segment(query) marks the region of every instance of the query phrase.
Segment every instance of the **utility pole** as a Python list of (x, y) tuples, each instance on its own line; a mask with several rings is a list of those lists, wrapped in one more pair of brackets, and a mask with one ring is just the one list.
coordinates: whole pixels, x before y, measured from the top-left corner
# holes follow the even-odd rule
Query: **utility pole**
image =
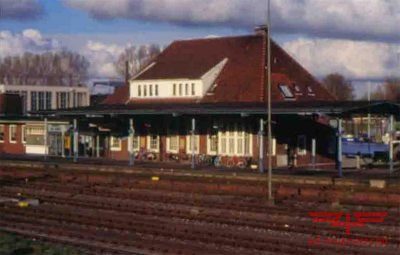
[(268, 58), (267, 63), (268, 95), (268, 151), (268, 199), (271, 203), (273, 199), (272, 194), (272, 117), (271, 88), (271, 11), (271, 7), (270, 0), (268, 0), (267, 7), (267, 50)]

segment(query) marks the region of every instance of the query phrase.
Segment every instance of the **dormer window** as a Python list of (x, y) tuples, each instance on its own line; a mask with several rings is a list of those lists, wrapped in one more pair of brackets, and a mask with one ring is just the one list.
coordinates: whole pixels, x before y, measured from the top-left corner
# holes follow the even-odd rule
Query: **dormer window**
[(295, 97), (291, 90), (290, 89), (287, 85), (280, 85), (279, 87), (281, 91), (281, 92), (285, 99), (294, 99)]
[(315, 93), (312, 87), (311, 86), (307, 86), (308, 95), (311, 96), (315, 96)]
[(132, 96), (134, 98), (144, 98), (148, 99), (163, 98), (181, 98), (198, 97), (201, 92), (201, 82), (196, 80), (187, 80), (179, 82), (179, 81), (164, 82), (158, 83), (160, 81), (149, 81), (146, 84), (144, 80), (136, 83), (134, 82), (131, 83), (130, 91), (134, 92)]
[(299, 85), (298, 85), (294, 83), (293, 85), (294, 91), (296, 95), (303, 95), (302, 91)]

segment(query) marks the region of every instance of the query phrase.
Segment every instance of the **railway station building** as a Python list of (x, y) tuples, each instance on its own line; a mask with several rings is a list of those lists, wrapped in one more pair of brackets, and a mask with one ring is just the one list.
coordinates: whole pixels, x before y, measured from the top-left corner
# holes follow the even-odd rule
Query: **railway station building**
[[(226, 166), (255, 166), (260, 160), (267, 161), (266, 117), (267, 95), (267, 39), (265, 30), (258, 30), (254, 35), (175, 41), (140, 72), (97, 106), (51, 111), (46, 114), (60, 118), (66, 118), (75, 124), (71, 136), (79, 136), (72, 141), (78, 144), (81, 136), (90, 136), (90, 142), (85, 146), (90, 147), (90, 156), (118, 160), (131, 160), (133, 154), (136, 161), (154, 161), (188, 163), (195, 156), (196, 163), (211, 162)], [(284, 51), (280, 46), (272, 42), (272, 67), (273, 141), (273, 167), (307, 167), (311, 165), (321, 167), (335, 167), (336, 130), (330, 125), (330, 119), (319, 111), (321, 105), (335, 102), (335, 98), (304, 68)]]
[[(76, 162), (80, 158), (95, 158), (120, 161), (139, 162), (157, 162), (181, 164), (225, 166), (230, 167), (257, 168), (268, 163), (268, 142), (266, 138), (268, 63), (266, 30), (258, 30), (252, 35), (175, 41), (143, 69), (98, 105), (72, 105), (72, 108), (60, 107), (30, 111), (29, 122), (41, 127), (40, 132), (26, 134), (26, 119), (14, 115), (14, 122), (21, 121), (21, 128), (13, 130), (10, 114), (2, 116), (0, 126), (0, 152), (14, 154), (34, 153), (28, 151), (28, 141), (39, 141), (42, 150), (35, 153), (53, 156), (72, 157)], [(379, 114), (385, 112), (397, 114), (400, 107), (384, 103), (372, 107), (369, 102), (338, 102), (313, 76), (278, 45), (273, 40), (271, 44), (272, 150), (272, 164), (274, 168), (333, 168), (338, 165), (340, 143), (341, 125), (338, 117), (346, 113), (366, 114), (365, 108)], [(8, 142), (18, 131), (22, 146)], [(11, 146), (18, 146), (19, 150), (10, 150)], [(52, 142), (55, 133), (59, 142)], [(60, 96), (56, 93), (55, 102)], [(29, 134), (36, 137), (28, 139)]]

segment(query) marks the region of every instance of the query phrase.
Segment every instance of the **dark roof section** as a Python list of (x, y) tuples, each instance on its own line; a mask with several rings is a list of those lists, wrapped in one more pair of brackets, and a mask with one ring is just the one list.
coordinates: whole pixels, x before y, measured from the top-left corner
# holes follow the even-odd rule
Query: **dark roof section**
[[(247, 36), (214, 38), (179, 41), (174, 42), (168, 47), (135, 79), (140, 80), (181, 79), (199, 79), (226, 58), (227, 62), (215, 82), (215, 89), (199, 101), (212, 103), (247, 102), (265, 102), (266, 72), (266, 63), (267, 59), (266, 46), (267, 39), (264, 35), (259, 34)], [(273, 41), (272, 46), (272, 68), (273, 92), (272, 97), (274, 101), (285, 101), (284, 97), (279, 89), (281, 83), (288, 85), (290, 90), (294, 90), (294, 85), (301, 89), (304, 93), (297, 93), (294, 99), (298, 101), (323, 100), (334, 100), (334, 97), (327, 92), (317, 80)], [(129, 99), (129, 86), (124, 86), (116, 91), (105, 104), (124, 104), (128, 102), (133, 105), (140, 103)], [(158, 99), (144, 99), (156, 103)], [(314, 93), (308, 92), (309, 86)]]
[(130, 96), (129, 85), (126, 84), (122, 86), (115, 89), (114, 93), (101, 102), (101, 104), (111, 105), (118, 104), (124, 104), (128, 102)]
[[(204, 103), (178, 103), (172, 104), (166, 101), (165, 103), (149, 104), (127, 105), (123, 104), (119, 105), (100, 105), (93, 107), (87, 107), (55, 111), (39, 112), (44, 115), (67, 116), (108, 115), (116, 116), (121, 115), (131, 116), (140, 115), (217, 115), (245, 114), (252, 115), (267, 115), (267, 110), (264, 103)], [(325, 101), (282, 101), (272, 103), (272, 110), (273, 114), (325, 114), (335, 116), (347, 116), (352, 113), (365, 115), (369, 112), (373, 114), (384, 115), (394, 114), (400, 116), (400, 104), (392, 102), (380, 101), (369, 102), (367, 101), (333, 101), (329, 102)]]

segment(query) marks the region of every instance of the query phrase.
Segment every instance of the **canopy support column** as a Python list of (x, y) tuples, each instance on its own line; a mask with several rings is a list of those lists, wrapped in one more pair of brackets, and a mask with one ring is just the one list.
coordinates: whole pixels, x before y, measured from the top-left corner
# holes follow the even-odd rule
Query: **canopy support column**
[(133, 144), (133, 140), (135, 133), (133, 121), (133, 119), (129, 119), (129, 132), (128, 143), (129, 161), (129, 166), (134, 166), (134, 157)]
[(78, 144), (79, 140), (78, 125), (77, 119), (74, 119), (73, 122), (73, 129), (74, 127), (73, 134), (73, 161), (75, 164), (78, 160), (79, 148)]
[(342, 160), (343, 162), (342, 151), (342, 131), (343, 133), (342, 124), (342, 120), (343, 119), (339, 118), (337, 120), (337, 126), (338, 124), (337, 131), (337, 145), (338, 143), (337, 150), (337, 168), (339, 177), (343, 177)]
[(389, 131), (389, 170), (390, 174), (392, 174), (394, 169), (394, 153), (393, 142), (394, 124), (394, 116), (392, 115), (390, 116)]
[(264, 119), (262, 118), (260, 119), (259, 134), (258, 132), (259, 138), (259, 171), (260, 173), (264, 173), (265, 172), (264, 161)]
[(194, 117), (192, 120), (191, 141), (191, 148), (192, 152), (191, 165), (191, 169), (195, 169), (195, 134), (196, 124), (196, 120)]

